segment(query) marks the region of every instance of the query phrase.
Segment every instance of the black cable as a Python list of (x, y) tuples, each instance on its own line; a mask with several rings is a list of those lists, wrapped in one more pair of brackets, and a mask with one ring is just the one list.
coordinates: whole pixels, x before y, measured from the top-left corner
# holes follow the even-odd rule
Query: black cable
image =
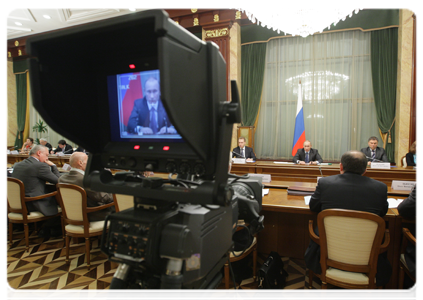
[[(246, 245), (246, 247), (242, 250), (241, 254), (237, 255), (236, 256), (233, 250), (231, 251), (234, 257), (238, 257), (242, 256), (245, 252), (251, 245), (250, 243), (250, 245)], [(237, 225), (237, 229), (239, 227), (241, 227), (245, 228), (248, 232), (249, 237), (251, 234), (250, 235), (250, 230), (248, 226), (242, 225)]]

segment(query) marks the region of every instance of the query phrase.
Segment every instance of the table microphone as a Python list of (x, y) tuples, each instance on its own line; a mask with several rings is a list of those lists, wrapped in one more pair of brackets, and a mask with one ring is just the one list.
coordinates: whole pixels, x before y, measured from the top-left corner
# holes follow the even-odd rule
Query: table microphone
[(372, 162), (382, 162), (382, 161), (377, 159), (373, 159), (370, 157), (366, 156), (367, 159)]
[(233, 151), (231, 152), (238, 156), (242, 158), (246, 158), (240, 154)]
[(73, 151), (73, 148), (69, 149), (63, 152), (63, 154), (65, 154), (70, 151)]
[(321, 166), (319, 164), (319, 170), (322, 177), (323, 177), (322, 170), (321, 171)]

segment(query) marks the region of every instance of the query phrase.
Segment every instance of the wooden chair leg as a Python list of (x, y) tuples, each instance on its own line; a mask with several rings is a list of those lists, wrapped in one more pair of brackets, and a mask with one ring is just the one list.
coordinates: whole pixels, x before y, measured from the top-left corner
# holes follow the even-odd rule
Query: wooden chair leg
[(402, 266), (400, 266), (399, 279), (398, 285), (398, 289), (403, 289), (404, 280), (405, 274), (405, 272)]
[(230, 279), (229, 271), (229, 267), (228, 263), (229, 262), (225, 263), (224, 268), (224, 275), (225, 285), (225, 289), (229, 289), (229, 277)]
[(63, 216), (61, 216), (61, 220), (62, 232), (62, 238), (65, 239), (65, 231), (64, 220)]
[(9, 243), (12, 244), (13, 242), (13, 223), (11, 222), (9, 222)]
[(90, 240), (89, 238), (85, 238), (86, 255), (87, 261), (87, 265), (89, 271), (90, 268)]
[(325, 300), (326, 300), (326, 296), (328, 288), (328, 285), (326, 284), (327, 283), (322, 281), (322, 288), (320, 290), (320, 299)]
[(26, 250), (27, 252), (29, 249), (29, 233), (28, 224), (24, 224), (24, 232), (25, 236)]
[(308, 273), (309, 279), (309, 289), (312, 289), (313, 277), (314, 274), (312, 270), (309, 269)]
[(70, 238), (67, 234), (65, 238), (66, 248), (66, 263), (69, 264), (69, 252)]

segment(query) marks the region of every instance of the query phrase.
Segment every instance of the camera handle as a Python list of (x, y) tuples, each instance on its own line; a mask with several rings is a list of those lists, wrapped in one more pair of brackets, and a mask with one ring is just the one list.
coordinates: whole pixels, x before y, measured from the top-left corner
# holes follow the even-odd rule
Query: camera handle
[(126, 289), (127, 287), (127, 282), (126, 282), (128, 274), (130, 270), (130, 266), (126, 264), (119, 264), (119, 265), (114, 275), (110, 285), (109, 289)]

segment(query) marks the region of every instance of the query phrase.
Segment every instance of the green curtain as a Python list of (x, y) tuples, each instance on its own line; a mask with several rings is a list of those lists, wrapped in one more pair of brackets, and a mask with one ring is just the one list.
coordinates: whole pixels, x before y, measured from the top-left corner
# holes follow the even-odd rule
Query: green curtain
[(255, 44), (242, 45), (241, 55), (242, 59), (241, 68), (241, 80), (242, 84), (241, 93), (242, 121), (242, 126), (253, 126), (255, 122), (258, 113), (262, 90), (264, 74), (267, 43), (255, 43)]
[[(394, 162), (395, 138), (395, 129), (396, 96), (397, 74), (398, 38), (398, 28), (391, 28), (382, 30), (372, 31), (371, 38), (371, 57), (372, 75), (375, 106), (376, 106), (378, 126), (382, 134), (387, 134), (385, 151), (386, 150), (389, 162)], [(391, 143), (388, 142), (389, 132)]]
[(17, 121), (18, 131), (16, 136), (15, 145), (14, 145), (16, 149), (20, 149), (23, 144), (23, 132), (25, 128), (26, 115), (27, 103), (27, 73), (21, 74), (16, 74), (16, 78), (17, 100)]

